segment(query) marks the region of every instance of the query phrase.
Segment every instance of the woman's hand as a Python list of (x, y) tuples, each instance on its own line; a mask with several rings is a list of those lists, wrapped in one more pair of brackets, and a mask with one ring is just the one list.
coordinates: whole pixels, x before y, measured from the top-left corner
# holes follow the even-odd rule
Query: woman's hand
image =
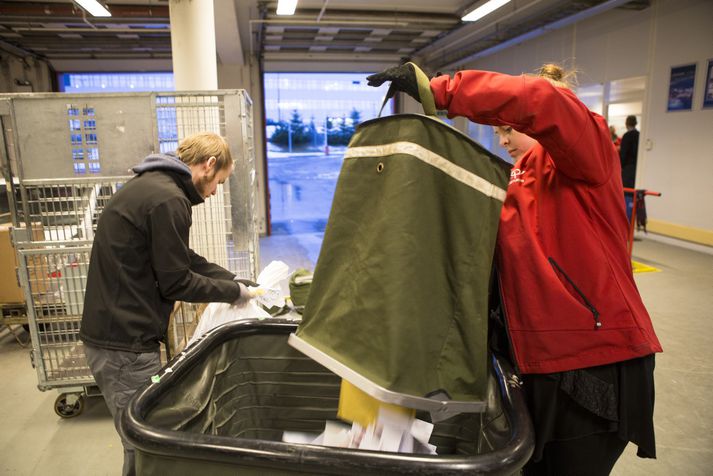
[(369, 86), (378, 87), (387, 81), (391, 81), (391, 85), (387, 94), (390, 98), (396, 91), (400, 91), (404, 92), (420, 102), (420, 96), (418, 88), (418, 84), (414, 67), (410, 62), (402, 65), (387, 69), (382, 72), (371, 75), (366, 78)]

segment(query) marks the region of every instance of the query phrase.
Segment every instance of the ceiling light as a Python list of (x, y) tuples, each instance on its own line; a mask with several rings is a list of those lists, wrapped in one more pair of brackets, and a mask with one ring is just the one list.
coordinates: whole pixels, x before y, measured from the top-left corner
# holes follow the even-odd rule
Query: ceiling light
[(110, 17), (111, 13), (102, 5), (96, 0), (75, 0), (82, 8), (88, 12), (93, 16), (98, 17)]
[(297, 0), (278, 0), (278, 3), (276, 13), (278, 15), (294, 15), (297, 3)]
[(462, 21), (474, 22), (487, 15), (506, 4), (511, 0), (489, 0), (473, 10), (461, 18)]

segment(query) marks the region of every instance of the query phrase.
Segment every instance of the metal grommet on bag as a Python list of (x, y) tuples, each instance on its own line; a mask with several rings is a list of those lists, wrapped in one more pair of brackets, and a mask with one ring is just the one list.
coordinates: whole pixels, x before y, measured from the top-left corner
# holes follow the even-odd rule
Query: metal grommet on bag
[(381, 173), (384, 169), (384, 165), (383, 162), (379, 162), (376, 167), (377, 173)]

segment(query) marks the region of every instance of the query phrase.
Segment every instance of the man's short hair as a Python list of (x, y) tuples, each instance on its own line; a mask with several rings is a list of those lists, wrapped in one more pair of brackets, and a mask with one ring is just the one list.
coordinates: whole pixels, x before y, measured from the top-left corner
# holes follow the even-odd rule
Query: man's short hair
[(233, 161), (227, 141), (221, 136), (217, 134), (209, 132), (201, 132), (189, 136), (180, 141), (179, 146), (176, 152), (181, 161), (189, 166), (200, 164), (206, 161), (211, 157), (216, 157), (216, 170), (221, 170), (232, 165)]
[(632, 115), (628, 115), (625, 121), (625, 125), (628, 127), (634, 127), (637, 125), (637, 121), (636, 116)]

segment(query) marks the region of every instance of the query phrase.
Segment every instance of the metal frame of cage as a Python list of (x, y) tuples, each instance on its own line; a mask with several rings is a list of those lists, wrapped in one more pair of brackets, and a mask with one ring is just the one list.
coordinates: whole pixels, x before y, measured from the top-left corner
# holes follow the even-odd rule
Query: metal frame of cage
[(75, 246), (63, 248), (50, 248), (44, 247), (32, 248), (24, 247), (19, 249), (20, 261), (19, 271), (21, 280), (29, 285), (24, 289), (30, 296), (30, 307), (34, 323), (30, 328), (33, 345), (33, 364), (38, 374), (38, 387), (43, 390), (64, 386), (81, 386), (93, 384), (93, 379), (85, 362), (81, 342), (77, 337), (84, 303), (83, 298), (92, 243), (85, 242), (83, 246)]
[[(209, 130), (227, 138), (235, 163), (234, 173), (212, 198), (194, 208), (190, 242), (196, 252), (243, 277), (255, 279), (258, 260), (258, 232), (256, 213), (256, 187), (251, 104), (250, 99), (242, 89), (225, 91), (121, 94), (61, 94), (53, 93), (0, 95), (0, 119), (2, 127), (0, 150), (14, 228), (13, 237), (19, 260), (18, 274), (25, 294), (32, 345), (32, 361), (37, 371), (39, 390), (58, 389), (61, 393), (55, 404), (55, 411), (65, 418), (81, 413), (84, 394), (91, 394), (94, 382), (85, 360), (81, 342), (78, 338), (91, 245), (98, 219), (106, 202), (129, 178), (128, 169), (150, 153), (176, 150), (179, 139), (196, 132)], [(191, 336), (190, 329), (195, 328), (196, 312), (188, 312), (191, 306), (181, 305), (174, 314), (169, 340), (180, 349)]]

